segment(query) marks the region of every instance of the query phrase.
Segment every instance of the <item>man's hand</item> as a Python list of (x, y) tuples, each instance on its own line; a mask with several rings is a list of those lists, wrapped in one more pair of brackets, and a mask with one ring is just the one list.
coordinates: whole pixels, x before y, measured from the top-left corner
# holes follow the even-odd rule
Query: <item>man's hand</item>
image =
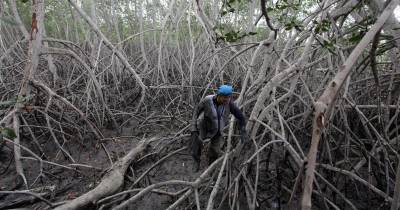
[(195, 163), (194, 167), (194, 171), (196, 172), (199, 170), (200, 164), (200, 159), (202, 147), (202, 142), (199, 138), (199, 134), (198, 131), (192, 131), (191, 134), (191, 154), (193, 158)]
[(197, 131), (192, 131), (191, 134), (191, 138), (192, 142), (194, 142), (198, 141), (199, 136), (199, 132)]
[(240, 134), (241, 142), (242, 144), (247, 142), (248, 141), (248, 137), (245, 127), (241, 127), (240, 130)]

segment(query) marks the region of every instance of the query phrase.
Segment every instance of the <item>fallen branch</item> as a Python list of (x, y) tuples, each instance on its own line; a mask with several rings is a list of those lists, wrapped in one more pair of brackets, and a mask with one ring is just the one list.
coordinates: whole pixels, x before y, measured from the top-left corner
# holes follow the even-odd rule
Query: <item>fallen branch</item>
[(56, 210), (72, 210), (82, 208), (90, 204), (96, 202), (102, 198), (115, 192), (121, 187), (124, 181), (124, 176), (126, 171), (128, 167), (134, 159), (140, 155), (146, 148), (149, 142), (148, 140), (143, 140), (124, 157), (116, 162), (110, 170), (104, 177), (98, 186), (92, 190), (77, 198), (61, 206), (56, 208)]

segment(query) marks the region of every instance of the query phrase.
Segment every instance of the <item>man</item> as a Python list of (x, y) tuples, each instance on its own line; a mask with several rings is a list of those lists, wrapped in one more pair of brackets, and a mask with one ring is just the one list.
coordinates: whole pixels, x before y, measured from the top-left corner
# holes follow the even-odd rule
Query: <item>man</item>
[(233, 91), (232, 85), (220, 85), (217, 95), (210, 95), (201, 100), (194, 112), (192, 121), (191, 136), (191, 152), (196, 164), (195, 170), (198, 171), (199, 168), (202, 145), (204, 139), (210, 138), (210, 144), (208, 154), (209, 165), (213, 162), (222, 154), (221, 147), (223, 140), (222, 132), (231, 112), (239, 122), (241, 141), (243, 143), (247, 140), (247, 136), (245, 128), (245, 119), (243, 114), (232, 100), (231, 98)]

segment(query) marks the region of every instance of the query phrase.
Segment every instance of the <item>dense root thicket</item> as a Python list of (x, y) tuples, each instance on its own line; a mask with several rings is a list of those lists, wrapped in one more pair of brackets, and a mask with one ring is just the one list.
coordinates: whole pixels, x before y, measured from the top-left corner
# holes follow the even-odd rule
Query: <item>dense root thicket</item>
[[(303, 12), (294, 9), (291, 1), (277, 12), (278, 3), (260, 1), (250, 1), (222, 15), (218, 8), (221, 2), (181, 1), (172, 0), (168, 5), (137, 1), (89, 1), (78, 4), (73, 0), (52, 2), (40, 0), (24, 3), (11, 0), (0, 2), (0, 130), (0, 209), (19, 207), (47, 209), (251, 209), (398, 209), (400, 186), (399, 154), (400, 68), (399, 62), (400, 24), (392, 12), (400, 1), (394, 0), (387, 3), (380, 0), (362, 1), (305, 1), (299, 5)], [(224, 155), (209, 166), (202, 159), (200, 172), (194, 172), (188, 146), (191, 114), (198, 101), (207, 94), (213, 94), (218, 84), (231, 83), (237, 92), (233, 96), (247, 117), (247, 128), (250, 140), (244, 144), (239, 143), (234, 118), (225, 130)], [(246, 31), (244, 38), (232, 40), (237, 35), (221, 34), (217, 25), (229, 25)], [(302, 20), (285, 22), (278, 16)], [(253, 30), (259, 33), (255, 36), (249, 36)], [(235, 17), (236, 23), (228, 22)]]

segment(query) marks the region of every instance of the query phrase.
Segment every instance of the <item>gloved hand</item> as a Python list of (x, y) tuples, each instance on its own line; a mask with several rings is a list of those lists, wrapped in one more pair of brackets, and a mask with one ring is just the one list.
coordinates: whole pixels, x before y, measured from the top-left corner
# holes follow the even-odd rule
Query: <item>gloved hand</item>
[(197, 131), (192, 131), (191, 134), (191, 141), (194, 142), (198, 141), (199, 136), (199, 132)]
[(240, 130), (240, 134), (241, 142), (242, 144), (247, 142), (249, 138), (248, 137), (245, 127), (241, 127)]
[(202, 147), (202, 141), (200, 140), (198, 131), (192, 131), (191, 136), (191, 154), (195, 162), (195, 164), (194, 169), (196, 173), (199, 169), (200, 163), (200, 159)]

